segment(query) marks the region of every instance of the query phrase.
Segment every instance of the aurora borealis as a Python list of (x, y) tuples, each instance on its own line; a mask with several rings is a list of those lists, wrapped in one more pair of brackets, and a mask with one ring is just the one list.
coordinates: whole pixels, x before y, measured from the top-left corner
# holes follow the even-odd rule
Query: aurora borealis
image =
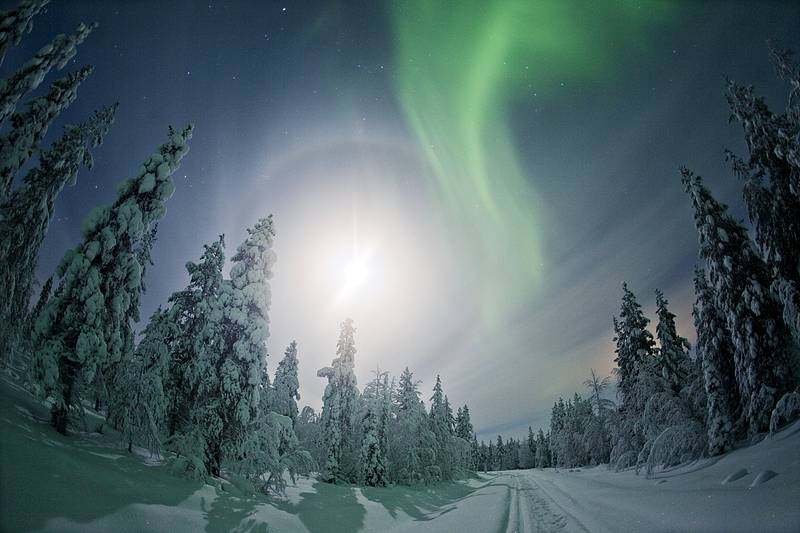
[(509, 120), (517, 100), (533, 98), (548, 102), (558, 87), (568, 83), (607, 83), (615, 78), (614, 69), (621, 53), (635, 53), (646, 46), (645, 25), (669, 13), (662, 2), (601, 2), (590, 5), (567, 2), (508, 1), (443, 3), (420, 1), (394, 3), (392, 10), (395, 34), (396, 88), (402, 108), (434, 175), (436, 189), (450, 213), (456, 235), (475, 250), (485, 264), (482, 268), (503, 273), (504, 284), (487, 284), (484, 288), (483, 310), (490, 315), (511, 298), (513, 307), (531, 297), (545, 267), (539, 244), (539, 224), (545, 224), (543, 207), (535, 189), (535, 180), (522, 165)]
[[(686, 164), (703, 175), (714, 192), (743, 217), (739, 184), (724, 161), (723, 148), (743, 153), (740, 131), (727, 123), (724, 77), (753, 84), (779, 107), (785, 90), (770, 68), (764, 41), (773, 37), (800, 51), (796, 29), (800, 8), (793, 2), (566, 1), (230, 2), (107, 2), (74, 0), (54, 3), (3, 66), (28, 57), (55, 33), (71, 31), (81, 20), (100, 23), (69, 68), (91, 63), (95, 69), (59, 125), (77, 122), (103, 104), (120, 101), (116, 123), (95, 155), (96, 165), (61, 195), (36, 275), (42, 281), (51, 274), (64, 251), (80, 239), (80, 222), (92, 206), (112, 200), (117, 182), (131, 175), (168, 126), (195, 122), (194, 137), (160, 227), (141, 312), (144, 318), (187, 281), (184, 266), (221, 233), (235, 244), (258, 217), (274, 212), (277, 232), (268, 369), (293, 338), (298, 340), (302, 402), (319, 408), (324, 383), (314, 373), (333, 358), (338, 324), (348, 315), (355, 321), (358, 381), (363, 385), (377, 365), (397, 376), (407, 364), (421, 380), (426, 401), (437, 373), (455, 406), (468, 402), (479, 435), (519, 435), (547, 420), (553, 398), (580, 390), (590, 367), (605, 375), (611, 369), (611, 316), (618, 311), (621, 282), (627, 281), (651, 313), (654, 289), (662, 288), (677, 314), (680, 333), (691, 338), (691, 270), (696, 257), (696, 233), (676, 169)], [(358, 252), (371, 254), (363, 285), (340, 302), (343, 269), (357, 240)]]

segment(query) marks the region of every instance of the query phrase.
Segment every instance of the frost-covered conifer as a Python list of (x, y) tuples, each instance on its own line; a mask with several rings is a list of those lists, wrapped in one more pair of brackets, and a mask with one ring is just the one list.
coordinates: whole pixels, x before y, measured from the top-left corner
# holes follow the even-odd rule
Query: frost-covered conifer
[(385, 386), (389, 386), (382, 379), (386, 375), (377, 370), (371, 388), (376, 392), (373, 396), (366, 398), (366, 410), (364, 414), (362, 423), (363, 429), (360, 460), (362, 472), (361, 479), (364, 484), (370, 486), (385, 486), (387, 482), (385, 438), (386, 424), (385, 410), (387, 406), (385, 401), (386, 397)]
[(325, 462), (322, 466), (322, 477), (328, 483), (338, 483), (348, 480), (348, 475), (355, 465), (346, 464), (347, 448), (351, 446), (352, 432), (358, 397), (357, 383), (354, 371), (354, 358), (356, 351), (354, 340), (354, 329), (352, 320), (348, 318), (341, 325), (340, 335), (337, 344), (337, 356), (333, 361), (331, 366), (319, 370), (316, 375), (329, 379), (323, 397), (323, 409), (321, 419), (323, 433), (322, 437), (326, 448)]
[(456, 419), (455, 433), (459, 437), (466, 440), (470, 440), (473, 436), (474, 430), (473, 426), (471, 422), (469, 409), (466, 403), (463, 407), (458, 409)]
[(308, 406), (304, 406), (297, 418), (294, 428), (301, 448), (309, 451), (317, 464), (323, 464), (325, 450), (322, 447), (320, 436), (320, 430), (319, 417), (312, 407)]
[(66, 433), (68, 412), (103, 369), (120, 361), (125, 351), (132, 348), (133, 337), (130, 322), (132, 297), (137, 297), (140, 289), (142, 268), (136, 256), (136, 248), (155, 222), (163, 216), (166, 209), (164, 203), (175, 192), (171, 176), (188, 150), (192, 129), (191, 125), (180, 132), (170, 129), (168, 141), (142, 165), (136, 177), (123, 181), (119, 187), (116, 201), (109, 207), (95, 208), (84, 221), (82, 228), (84, 242), (66, 253), (58, 267), (59, 285), (37, 321), (36, 330), (38, 345), (35, 356), (35, 373), (44, 392), (53, 399), (52, 422), (58, 431)]
[(431, 404), (429, 416), (431, 421), (432, 427), (437, 434), (444, 435), (449, 433), (448, 427), (449, 423), (446, 410), (445, 399), (441, 382), (441, 377), (437, 375), (431, 398), (430, 397)]
[(406, 367), (400, 377), (394, 400), (395, 417), (390, 421), (390, 438), (388, 444), (388, 458), (390, 478), (393, 482), (405, 484), (415, 484), (431, 481), (439, 474), (433, 470), (435, 463), (436, 438), (431, 429), (424, 405), (420, 398), (419, 382), (415, 381), (412, 372)]
[(797, 145), (800, 134), (800, 70), (794, 62), (790, 51), (783, 51), (771, 46), (771, 56), (779, 76), (792, 86), (785, 111), (781, 113), (772, 112), (762, 97), (756, 96), (753, 87), (744, 87), (732, 82), (728, 83), (728, 101), (734, 118), (742, 125), (749, 155), (745, 160), (729, 154), (735, 172), (744, 180), (744, 195), (750, 219), (754, 226), (756, 243), (774, 278), (770, 287), (782, 304), (784, 320), (792, 333), (796, 343), (800, 346), (800, 150)]
[(613, 402), (604, 396), (611, 383), (611, 377), (600, 378), (592, 368), (588, 379), (584, 380), (584, 385), (589, 391), (588, 401), (593, 415), (587, 423), (585, 439), (591, 460), (596, 464), (608, 462), (610, 454), (610, 434), (607, 427), (609, 416), (615, 407)]
[(10, 192), (13, 180), (20, 168), (27, 162), (38, 147), (52, 121), (76, 98), (79, 85), (86, 79), (93, 69), (87, 66), (80, 70), (54, 82), (47, 94), (31, 101), (24, 112), (19, 112), (12, 115), (11, 122), (11, 129), (6, 135), (0, 136), (0, 200), (6, 198)]
[[(175, 325), (177, 333), (171, 344), (171, 358), (169, 371), (167, 433), (170, 437), (180, 430), (184, 430), (191, 425), (191, 409), (203, 376), (213, 365), (218, 356), (217, 345), (209, 346), (205, 343), (203, 335), (207, 327), (212, 327), (210, 323), (212, 310), (220, 294), (223, 281), (222, 270), (225, 262), (224, 245), (224, 236), (221, 235), (218, 240), (209, 245), (204, 245), (204, 251), (198, 263), (190, 261), (185, 265), (191, 280), (186, 288), (171, 295), (169, 299), (171, 306), (168, 311), (169, 318)], [(201, 352), (207, 357), (200, 357)]]
[(780, 305), (773, 298), (769, 291), (771, 279), (767, 266), (752, 247), (746, 229), (728, 214), (726, 205), (717, 202), (703, 184), (700, 178), (683, 168), (682, 181), (692, 201), (700, 248), (700, 257), (704, 259), (715, 306), (725, 318), (734, 348), (735, 371), (742, 411), (750, 434), (768, 430), (771, 412), (779, 398), (794, 386), (795, 381), (789, 361), (788, 343), (789, 335), (782, 320)]
[(430, 399), (431, 403), (429, 415), (431, 431), (433, 432), (436, 442), (436, 461), (439, 471), (437, 477), (441, 477), (449, 475), (448, 447), (450, 436), (450, 422), (448, 414), (448, 407), (443, 391), (440, 376), (437, 375), (433, 390), (433, 393)]
[(525, 443), (525, 460), (523, 461), (521, 466), (524, 468), (532, 468), (535, 466), (536, 450), (536, 440), (535, 436), (531, 427), (529, 425), (528, 430), (528, 434)]
[(658, 364), (661, 370), (661, 375), (676, 394), (686, 385), (692, 374), (692, 365), (688, 352), (690, 348), (688, 340), (678, 335), (675, 323), (675, 315), (668, 310), (668, 302), (660, 290), (656, 290), (656, 298), (658, 322), (656, 329), (656, 336), (659, 344), (658, 351)]
[(41, 48), (34, 57), (26, 63), (10, 77), (0, 81), (0, 125), (4, 122), (14, 111), (19, 100), (27, 93), (37, 88), (51, 69), (62, 69), (76, 53), (76, 49), (96, 26), (95, 24), (87, 25), (81, 23), (74, 34), (68, 35), (60, 34), (50, 43)]
[(39, 14), (49, 2), (49, 0), (24, 0), (14, 9), (0, 12), (0, 65), (2, 65), (6, 52), (12, 47), (18, 45), (21, 39), (23, 34), (30, 32), (32, 28), (32, 21), (33, 17)]
[(717, 309), (712, 291), (708, 284), (704, 271), (696, 267), (694, 277), (696, 300), (693, 310), (694, 321), (697, 334), (697, 355), (702, 365), (707, 409), (706, 426), (708, 441), (708, 450), (712, 456), (731, 450), (736, 439), (736, 428), (740, 410), (740, 403), (735, 374), (734, 352), (725, 318)]
[(397, 409), (399, 413), (404, 413), (418, 410), (421, 402), (418, 387), (418, 382), (414, 381), (412, 373), (407, 366), (402, 373), (399, 382), (397, 397)]
[(639, 373), (644, 363), (653, 358), (654, 343), (652, 335), (647, 329), (648, 320), (644, 315), (635, 295), (629, 289), (626, 283), (623, 283), (623, 295), (619, 319), (615, 318), (614, 323), (616, 348), (615, 348), (617, 368), (615, 370), (619, 380), (618, 390), (621, 397), (621, 407), (636, 414), (642, 410), (644, 398), (636, 398), (635, 388)]
[(447, 395), (445, 395), (444, 404), (444, 408), (445, 418), (448, 435), (452, 437), (455, 435), (455, 418), (453, 414), (452, 408)]
[(273, 248), (275, 234), (271, 216), (258, 221), (253, 228), (248, 228), (248, 236), (232, 258), (231, 279), (222, 285), (221, 293), (211, 311), (212, 318), (202, 341), (211, 348), (200, 352), (201, 359), (206, 354), (211, 356), (206, 372), (199, 376), (198, 396), (200, 400), (203, 424), (208, 452), (208, 467), (212, 475), (219, 476), (222, 460), (226, 458), (236, 459), (240, 454), (248, 438), (248, 430), (257, 417), (261, 403), (262, 379), (266, 371), (266, 342), (269, 335), (269, 322), (268, 313), (271, 301), (270, 279), (276, 258)]
[(160, 307), (153, 314), (144, 330), (142, 339), (133, 355), (123, 360), (114, 378), (114, 393), (110, 400), (110, 420), (121, 433), (127, 442), (130, 451), (134, 442), (140, 442), (152, 450), (159, 450), (169, 401), (167, 392), (170, 358), (170, 340), (176, 338), (175, 325)]
[(434, 438), (435, 463), (430, 473), (434, 479), (452, 479), (457, 473), (459, 469), (468, 467), (469, 459), (469, 444), (468, 440), (455, 439), (454, 420), (448, 398), (443, 392), (440, 376), (438, 375), (434, 386), (429, 417), (429, 425)]
[(279, 414), (290, 417), (293, 422), (297, 419), (298, 409), (296, 401), (300, 399), (298, 374), (297, 341), (292, 341), (285, 351), (284, 358), (279, 362), (274, 379), (271, 405), (273, 410)]
[(0, 336), (0, 343), (4, 353), (11, 350), (10, 341), (15, 335), (15, 329), (24, 323), (18, 318), (26, 316), (30, 299), (32, 280), (38, 258), (39, 249), (46, 235), (54, 209), (54, 203), (59, 193), (67, 184), (74, 184), (79, 168), (83, 165), (92, 166), (91, 148), (100, 144), (113, 121), (116, 104), (95, 113), (91, 119), (77, 126), (67, 127), (63, 136), (46, 152), (40, 156), (39, 164), (26, 174), (23, 185), (17, 188), (0, 206), (0, 322), (3, 332)]

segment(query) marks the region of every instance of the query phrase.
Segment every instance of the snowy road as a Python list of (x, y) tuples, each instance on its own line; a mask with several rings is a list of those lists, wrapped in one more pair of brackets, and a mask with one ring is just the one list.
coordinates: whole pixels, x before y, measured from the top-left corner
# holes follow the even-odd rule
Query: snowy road
[(574, 519), (566, 517), (558, 512), (553, 510), (554, 506), (551, 499), (547, 497), (535, 480), (521, 472), (507, 472), (499, 475), (498, 480), (507, 481), (509, 494), (508, 499), (508, 515), (506, 533), (520, 533), (543, 532), (561, 530), (568, 524), (578, 531), (583, 529)]
[(709, 459), (657, 474), (650, 478), (632, 471), (613, 473), (604, 466), (586, 469), (532, 470), (498, 473), (495, 480), (508, 479), (508, 483), (517, 487), (517, 512), (512, 514), (507, 531), (534, 531), (563, 526), (564, 531), (617, 532), (676, 532), (691, 531), (736, 533), (760, 531), (781, 532), (800, 532), (800, 460), (800, 421), (777, 435), (757, 444), (717, 458)]

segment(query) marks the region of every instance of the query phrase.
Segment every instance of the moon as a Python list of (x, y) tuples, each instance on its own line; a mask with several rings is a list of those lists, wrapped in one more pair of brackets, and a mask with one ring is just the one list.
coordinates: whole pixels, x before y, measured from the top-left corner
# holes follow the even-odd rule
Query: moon
[(344, 287), (349, 288), (354, 288), (363, 284), (366, 280), (369, 274), (366, 257), (364, 254), (354, 257), (345, 265), (343, 274), (344, 280)]

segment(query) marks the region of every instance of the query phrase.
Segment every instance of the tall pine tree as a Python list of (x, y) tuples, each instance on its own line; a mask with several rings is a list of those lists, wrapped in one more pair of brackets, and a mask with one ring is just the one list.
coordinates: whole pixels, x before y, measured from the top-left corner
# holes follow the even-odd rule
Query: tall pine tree
[(387, 417), (385, 411), (388, 406), (386, 400), (387, 393), (384, 388), (389, 385), (384, 380), (387, 374), (376, 371), (372, 386), (374, 393), (365, 399), (367, 404), (362, 423), (363, 433), (361, 444), (361, 454), (360, 459), (362, 471), (362, 482), (369, 486), (386, 486), (388, 479), (386, 467), (386, 449), (385, 445)]
[(744, 180), (744, 195), (750, 219), (754, 226), (756, 243), (774, 278), (770, 288), (782, 304), (784, 320), (800, 346), (800, 158), (798, 154), (798, 139), (800, 135), (800, 70), (792, 59), (792, 53), (771, 46), (772, 59), (779, 76), (790, 84), (791, 90), (786, 108), (782, 113), (772, 112), (762, 97), (756, 95), (752, 86), (745, 87), (729, 81), (728, 100), (733, 118), (742, 125), (749, 156), (745, 160), (729, 154), (735, 172)]
[(693, 310), (694, 321), (697, 334), (697, 356), (702, 364), (707, 410), (706, 425), (709, 454), (716, 455), (731, 450), (737, 437), (736, 431), (740, 410), (740, 403), (735, 374), (734, 351), (725, 317), (718, 311), (713, 293), (707, 282), (705, 272), (697, 267), (694, 274), (696, 301)]
[(348, 318), (341, 324), (340, 335), (337, 344), (337, 356), (333, 361), (331, 366), (319, 370), (316, 375), (329, 379), (323, 398), (323, 407), (321, 419), (323, 438), (326, 447), (325, 462), (322, 468), (323, 480), (330, 483), (338, 483), (349, 481), (351, 465), (346, 464), (348, 448), (351, 444), (352, 431), (358, 396), (357, 383), (354, 371), (354, 358), (356, 351), (354, 340), (354, 329), (352, 320)]
[(214, 358), (201, 357), (200, 353), (207, 354), (216, 347), (206, 345), (203, 340), (203, 334), (211, 325), (212, 310), (216, 309), (216, 300), (220, 297), (223, 280), (222, 270), (225, 262), (225, 249), (224, 236), (220, 235), (217, 241), (204, 246), (204, 251), (197, 263), (190, 261), (185, 265), (190, 277), (188, 287), (169, 296), (170, 306), (165, 319), (175, 324), (176, 337), (167, 340), (170, 344), (170, 357), (168, 394), (169, 402), (167, 421), (167, 435), (171, 437), (179, 431), (186, 432), (188, 426), (192, 426), (192, 416), (191, 409), (205, 374), (213, 365)]
[(18, 319), (27, 315), (32, 283), (40, 247), (47, 233), (54, 210), (55, 200), (66, 185), (74, 183), (79, 169), (82, 165), (91, 166), (92, 160), (90, 149), (101, 143), (114, 119), (116, 108), (114, 104), (95, 114), (90, 120), (77, 126), (68, 126), (62, 137), (40, 156), (39, 164), (26, 174), (23, 185), (17, 188), (5, 202), (0, 205), (0, 322), (3, 326), (0, 336), (0, 349), (5, 353), (12, 351), (16, 331), (25, 321)]
[(788, 342), (789, 334), (784, 325), (780, 306), (769, 293), (771, 277), (766, 265), (753, 248), (746, 229), (728, 214), (727, 207), (714, 199), (699, 177), (682, 168), (682, 180), (694, 208), (700, 248), (700, 257), (704, 259), (716, 307), (725, 318), (734, 348), (735, 371), (742, 411), (750, 434), (768, 430), (771, 412), (779, 398), (794, 386), (795, 380), (789, 360)]
[(298, 414), (297, 400), (300, 400), (298, 374), (297, 341), (292, 341), (285, 351), (284, 357), (279, 363), (275, 375), (272, 396), (272, 403), (273, 410), (279, 414), (290, 417), (294, 423)]
[(36, 351), (35, 368), (37, 379), (46, 394), (53, 399), (52, 423), (59, 432), (66, 433), (68, 410), (80, 400), (87, 387), (93, 383), (97, 373), (121, 359), (126, 350), (132, 350), (133, 338), (130, 321), (131, 303), (140, 291), (142, 267), (137, 258), (137, 248), (154, 223), (165, 214), (165, 201), (175, 192), (171, 176), (188, 150), (192, 130), (191, 125), (180, 132), (170, 129), (168, 141), (146, 160), (136, 177), (122, 182), (115, 202), (109, 207), (95, 208), (82, 224), (83, 243), (66, 253), (58, 267), (59, 285), (37, 321), (36, 332), (39, 347)]
[(641, 413), (645, 399), (636, 396), (636, 382), (645, 364), (649, 364), (652, 359), (655, 344), (652, 335), (647, 329), (649, 321), (645, 316), (633, 292), (629, 290), (627, 283), (623, 283), (623, 295), (619, 319), (614, 319), (616, 354), (615, 362), (618, 366), (615, 370), (619, 380), (619, 393), (621, 397), (621, 407), (633, 414)]
[(678, 335), (675, 323), (675, 315), (668, 310), (668, 302), (660, 290), (656, 290), (656, 301), (658, 322), (656, 328), (656, 337), (658, 341), (658, 361), (663, 378), (676, 394), (687, 384), (692, 372), (692, 365), (688, 352), (690, 348), (688, 340)]

